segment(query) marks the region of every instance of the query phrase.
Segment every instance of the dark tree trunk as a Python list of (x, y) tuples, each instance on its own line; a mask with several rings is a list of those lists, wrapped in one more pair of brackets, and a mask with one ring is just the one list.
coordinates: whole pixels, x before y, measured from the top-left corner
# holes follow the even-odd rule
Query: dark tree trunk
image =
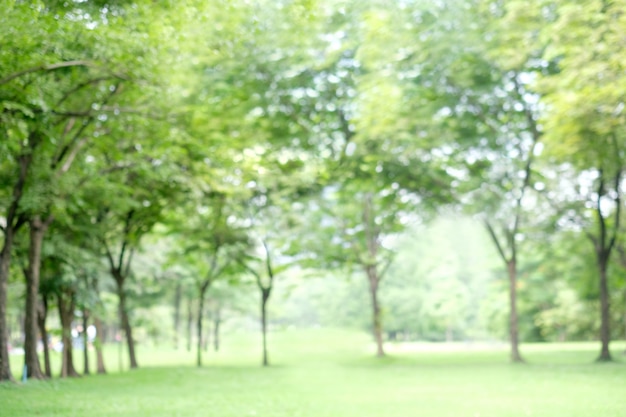
[(97, 374), (105, 374), (106, 372), (104, 361), (102, 346), (104, 342), (104, 327), (101, 321), (98, 316), (94, 316), (94, 324), (96, 331), (96, 337), (94, 341), (95, 348), (96, 352), (97, 362)]
[(509, 330), (510, 346), (511, 350), (510, 355), (511, 361), (517, 363), (524, 362), (519, 351), (519, 332), (518, 327), (517, 300), (517, 269), (516, 260), (512, 259), (507, 262), (507, 268), (509, 279), (509, 299), (510, 303), (509, 326)]
[(176, 287), (174, 299), (174, 307), (173, 326), (174, 336), (173, 340), (174, 348), (176, 351), (179, 347), (180, 320), (180, 313), (182, 297), (182, 286), (179, 282)]
[(71, 331), (71, 325), (74, 317), (75, 301), (75, 295), (72, 290), (65, 292), (59, 292), (57, 299), (60, 319), (62, 327), (62, 342), (63, 346), (62, 355), (62, 364), (60, 376), (63, 378), (66, 377), (77, 377), (79, 375), (74, 366), (73, 359), (73, 351)]
[(262, 361), (262, 366), (269, 366), (268, 352), (267, 345), (267, 305), (269, 298), (270, 294), (270, 290), (266, 288), (262, 289), (261, 308), (261, 318), (263, 354)]
[(41, 303), (38, 310), (38, 324), (43, 344), (44, 358), (44, 373), (47, 378), (51, 378), (51, 367), (50, 362), (49, 343), (48, 345), (49, 338), (46, 327), (46, 323), (48, 311), (48, 300), (47, 296), (43, 293)]
[(186, 328), (187, 344), (187, 351), (191, 353), (192, 347), (192, 339), (193, 317), (193, 312), (192, 297), (188, 297), (187, 312), (187, 324)]
[(196, 320), (197, 344), (197, 361), (196, 363), (198, 367), (202, 367), (202, 361), (203, 327), (204, 304), (206, 292), (209, 286), (210, 282), (204, 282), (201, 286), (199, 290), (199, 295), (197, 316)]
[(83, 335), (83, 351), (84, 375), (90, 375), (89, 365), (89, 361), (88, 346), (89, 342), (87, 329), (88, 325), (89, 313), (89, 309), (83, 308), (82, 322), (83, 332), (82, 337)]
[(260, 305), (261, 313), (262, 346), (262, 366), (266, 367), (269, 366), (268, 350), (267, 345), (267, 304), (272, 291), (274, 279), (274, 271), (272, 267), (270, 250), (269, 246), (265, 240), (261, 240), (266, 253), (265, 266), (267, 270), (268, 282), (264, 284), (260, 274), (253, 269), (248, 267), (244, 264), (245, 267), (255, 276), (257, 285), (261, 293), (261, 301)]
[(29, 221), (30, 231), (30, 240), (28, 258), (28, 267), (26, 270), (26, 282), (27, 286), (26, 297), (25, 322), (25, 355), (24, 359), (28, 377), (36, 379), (42, 379), (45, 377), (41, 370), (37, 351), (37, 347), (39, 340), (37, 317), (41, 260), (41, 252), (45, 233), (52, 218), (44, 222), (39, 216), (35, 216)]
[(120, 324), (124, 331), (126, 338), (129, 356), (130, 369), (134, 369), (138, 368), (138, 365), (136, 357), (134, 341), (126, 304), (126, 297), (123, 286), (118, 286), (119, 307), (120, 313)]
[(33, 151), (41, 140), (39, 132), (31, 132), (29, 136), (29, 144), (31, 149), (23, 153), (19, 158), (19, 171), (17, 180), (13, 188), (12, 199), (5, 218), (4, 239), (2, 250), (0, 252), (0, 381), (13, 381), (14, 379), (11, 372), (9, 355), (8, 350), (9, 338), (7, 322), (7, 300), (9, 271), (11, 262), (11, 256), (15, 235), (23, 223), (19, 217), (18, 212), (19, 205), (22, 197), (28, 173), (32, 160)]
[(608, 288), (607, 270), (608, 256), (601, 256), (599, 260), (599, 274), (600, 298), (601, 320), (600, 336), (601, 344), (601, 351), (597, 361), (603, 362), (613, 360), (609, 349), (610, 339), (610, 300)]
[[(103, 242), (106, 250), (106, 254), (109, 262), (110, 272), (116, 284), (117, 293), (119, 302), (118, 308), (119, 312), (120, 328), (124, 331), (128, 348), (129, 362), (130, 369), (134, 369), (138, 368), (138, 363), (136, 358), (135, 343), (128, 313), (128, 309), (125, 288), (125, 282), (130, 273), (134, 248), (129, 247), (129, 241), (131, 226), (135, 212), (132, 208), (127, 214), (124, 229), (124, 233), (121, 247), (116, 261), (105, 239)], [(121, 369), (121, 354), (120, 356), (120, 371)], [(121, 351), (121, 342), (120, 344), (120, 353)]]
[(220, 343), (219, 332), (221, 321), (221, 309), (218, 307), (215, 312), (213, 319), (213, 338), (214, 350), (215, 352), (219, 351)]
[(612, 177), (613, 183), (612, 187), (616, 197), (613, 199), (616, 205), (614, 222), (611, 226), (613, 231), (609, 231), (609, 227), (601, 208), (601, 201), (602, 197), (608, 194), (605, 182), (605, 173), (600, 169), (595, 211), (598, 219), (599, 232), (596, 238), (588, 233), (589, 238), (593, 242), (596, 254), (596, 260), (599, 276), (600, 315), (601, 321), (600, 333), (601, 347), (601, 351), (597, 361), (602, 362), (612, 361), (612, 357), (610, 351), (609, 346), (611, 338), (610, 325), (610, 299), (607, 275), (610, 257), (614, 248), (616, 248), (617, 236), (620, 228), (621, 208), (621, 171), (618, 170), (614, 177)]
[(376, 269), (376, 266), (369, 266), (365, 268), (368, 278), (371, 298), (373, 319), (373, 335), (376, 343), (377, 353), (377, 357), (383, 357), (385, 354), (383, 346), (382, 324), (380, 308), (378, 297), (378, 292), (379, 280)]

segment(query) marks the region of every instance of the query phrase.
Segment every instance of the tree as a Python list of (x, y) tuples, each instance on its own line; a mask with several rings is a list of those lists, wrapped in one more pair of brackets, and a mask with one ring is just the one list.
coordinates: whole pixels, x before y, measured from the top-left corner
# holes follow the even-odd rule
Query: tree
[[(59, 212), (60, 202), (67, 198), (68, 189), (65, 180), (72, 164), (78, 159), (84, 147), (98, 140), (102, 133), (102, 123), (122, 109), (128, 112), (130, 101), (112, 100), (121, 90), (120, 86), (124, 83), (128, 85), (150, 73), (151, 53), (159, 50), (147, 48), (145, 38), (128, 36), (121, 43), (116, 30), (129, 25), (138, 27), (145, 23), (146, 8), (128, 8), (123, 22), (104, 7), (96, 13), (90, 14), (93, 4), (58, 4), (54, 2), (41, 2), (35, 7), (22, 2), (9, 2), (5, 29), (20, 32), (22, 36), (9, 36), (10, 42), (5, 51), (19, 49), (21, 60), (15, 60), (11, 54), (4, 54), (0, 58), (8, 73), (0, 81), (0, 99), (2, 103), (3, 136), (9, 140), (6, 149), (9, 157), (2, 167), (3, 175), (17, 176), (11, 192), (6, 188), (2, 189), (3, 197), (11, 197), (6, 206), (9, 221), (5, 230), (0, 272), (0, 315), (4, 322), (6, 313), (4, 285), (10, 261), (10, 254), (16, 230), (22, 225), (28, 224), (31, 231), (30, 263), (26, 275), (29, 290), (27, 294), (25, 360), (31, 377), (42, 377), (36, 354), (36, 302), (42, 244), (46, 231)], [(4, 336), (1, 341), (0, 365), (3, 379), (10, 379)], [(24, 28), (24, 21), (36, 22), (27, 32), (14, 28)], [(137, 104), (137, 95), (130, 95), (133, 104)], [(113, 43), (119, 48), (101, 47)], [(146, 93), (148, 88), (143, 84), (141, 92)], [(71, 18), (79, 14), (86, 19)], [(135, 68), (146, 70), (143, 74)], [(142, 65), (132, 66), (140, 61)]]
[[(611, 338), (610, 325), (611, 316), (610, 307), (609, 269), (611, 256), (618, 244), (621, 215), (623, 174), (625, 166), (625, 145), (622, 138), (624, 121), (623, 98), (615, 86), (624, 84), (624, 62), (615, 48), (625, 27), (624, 16), (619, 12), (624, 6), (623, 1), (607, 2), (598, 0), (581, 4), (574, 2), (563, 2), (556, 5), (555, 18), (545, 29), (544, 36), (551, 41), (544, 55), (549, 59), (558, 59), (558, 73), (543, 77), (539, 84), (545, 95), (546, 114), (545, 118), (546, 140), (550, 154), (557, 162), (568, 163), (579, 173), (578, 181), (580, 185), (577, 199), (581, 204), (578, 212), (583, 214), (585, 232), (594, 248), (598, 278), (601, 326), (600, 331), (601, 348), (598, 361), (608, 361), (612, 359), (609, 348)], [(593, 217), (585, 213), (593, 211)], [(580, 45), (583, 39), (586, 46)]]
[(271, 171), (266, 173), (266, 184), (263, 183), (263, 178), (259, 178), (254, 186), (253, 195), (249, 200), (247, 208), (249, 212), (247, 220), (250, 224), (249, 237), (254, 243), (247, 256), (238, 260), (240, 265), (253, 275), (255, 282), (260, 294), (260, 317), (262, 336), (262, 366), (269, 366), (267, 339), (268, 323), (267, 306), (275, 284), (275, 278), (293, 265), (298, 259), (298, 224), (294, 216), (293, 207), (290, 200), (284, 197), (297, 195), (297, 191), (301, 186), (304, 191), (307, 176), (293, 171), (294, 166), (279, 164), (273, 168), (280, 170), (285, 169), (283, 178), (273, 175)]
[[(86, 177), (91, 178), (75, 196), (74, 213), (77, 227), (90, 235), (92, 240), (97, 243), (90, 246), (97, 255), (104, 256), (111, 276), (116, 284), (116, 289), (119, 300), (120, 326), (126, 334), (131, 369), (138, 366), (128, 306), (127, 283), (131, 278), (133, 256), (140, 247), (141, 239), (150, 232), (163, 218), (166, 208), (172, 204), (181, 188), (179, 184), (180, 172), (175, 160), (176, 150), (176, 136), (170, 141), (165, 140), (150, 142), (147, 137), (162, 138), (161, 123), (147, 124), (144, 119), (130, 127), (124, 123), (110, 125), (113, 131), (109, 138), (115, 146), (104, 143), (90, 149), (87, 163), (82, 166)], [(114, 134), (116, 129), (132, 131), (136, 134), (124, 141)], [(135, 117), (129, 116), (125, 123), (138, 122)], [(162, 150), (169, 146), (171, 154), (167, 157)]]
[[(196, 207), (195, 203), (189, 207), (194, 215), (187, 220), (181, 219), (174, 221), (173, 232), (181, 239), (179, 244), (180, 249), (170, 255), (180, 263), (182, 259), (187, 264), (183, 268), (190, 269), (194, 277), (198, 306), (196, 318), (197, 352), (197, 366), (202, 367), (202, 356), (203, 344), (208, 335), (204, 335), (203, 321), (205, 314), (205, 305), (208, 290), (217, 280), (233, 274), (238, 269), (235, 260), (241, 256), (247, 244), (247, 236), (240, 226), (228, 219), (233, 217), (232, 209), (237, 203), (233, 196), (224, 191), (214, 190), (204, 192), (196, 190), (201, 195)], [(187, 216), (188, 212), (184, 212), (182, 216)]]
[(528, 205), (526, 193), (533, 186), (534, 158), (541, 152), (538, 95), (531, 87), (538, 73), (549, 73), (552, 69), (549, 62), (540, 59), (543, 44), (539, 42), (537, 34), (542, 22), (540, 9), (532, 7), (514, 27), (509, 23), (520, 11), (524, 14), (521, 3), (503, 3), (487, 1), (458, 2), (449, 0), (432, 9), (414, 5), (416, 19), (408, 25), (419, 40), (404, 52), (405, 58), (400, 66), (401, 75), (410, 83), (407, 91), (409, 115), (412, 110), (415, 115), (414, 125), (426, 136), (438, 136), (447, 138), (438, 150), (445, 158), (444, 166), (451, 179), (457, 202), (480, 214), (506, 268), (509, 281), (509, 334), (512, 362), (522, 362), (519, 347), (517, 301), (519, 246), (524, 210)]

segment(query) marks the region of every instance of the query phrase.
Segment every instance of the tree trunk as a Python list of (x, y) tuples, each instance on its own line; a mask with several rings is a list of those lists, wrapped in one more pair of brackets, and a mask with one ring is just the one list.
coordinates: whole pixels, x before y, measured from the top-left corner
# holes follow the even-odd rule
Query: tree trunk
[(43, 243), (43, 239), (49, 223), (48, 221), (43, 222), (39, 216), (35, 216), (29, 221), (30, 231), (30, 240), (28, 256), (28, 267), (26, 270), (26, 282), (27, 286), (26, 297), (25, 322), (25, 342), (24, 346), (25, 352), (24, 362), (27, 369), (28, 378), (43, 379), (44, 375), (41, 370), (37, 350), (39, 339), (37, 317), (41, 260), (41, 252)]
[(197, 367), (202, 367), (202, 361), (203, 327), (204, 303), (206, 291), (208, 287), (208, 283), (201, 285), (199, 293), (198, 308), (196, 321), (197, 327), (196, 326), (197, 336)]
[(87, 328), (88, 326), (89, 312), (87, 308), (83, 308), (82, 323), (83, 330), (82, 334), (83, 338), (83, 349), (84, 375), (90, 375), (89, 366), (88, 343), (89, 344)]
[(609, 349), (610, 337), (610, 301), (608, 287), (607, 270), (608, 256), (600, 256), (598, 263), (599, 269), (600, 302), (601, 312), (601, 326), (600, 330), (601, 348), (600, 356), (596, 360), (602, 362), (611, 361), (612, 357)]
[(96, 329), (96, 337), (94, 343), (96, 351), (97, 361), (97, 374), (105, 374), (106, 370), (104, 362), (102, 346), (104, 341), (104, 329), (101, 321), (98, 316), (94, 316), (94, 325)]
[(19, 158), (19, 172), (17, 180), (13, 188), (12, 196), (12, 200), (5, 217), (4, 236), (4, 241), (2, 249), (0, 253), (0, 381), (13, 381), (14, 379), (11, 373), (9, 351), (8, 353), (9, 337), (7, 322), (7, 308), (8, 280), (11, 261), (11, 257), (15, 234), (23, 222), (20, 222), (18, 211), (19, 206), (23, 193), (34, 150), (38, 145), (40, 141), (40, 136), (39, 132), (31, 132), (29, 135), (29, 145), (31, 149), (23, 153)]
[(8, 280), (9, 270), (13, 241), (13, 230), (10, 224), (6, 224), (5, 237), (3, 249), (0, 253), (0, 381), (14, 380), (11, 372), (9, 354), (8, 350), (9, 340), (7, 321), (7, 302)]
[(187, 338), (187, 351), (191, 353), (192, 347), (192, 338), (193, 318), (192, 297), (188, 297), (187, 314), (187, 327), (186, 325), (187, 330), (186, 332)]
[(215, 314), (213, 318), (213, 338), (214, 350), (215, 352), (219, 351), (220, 342), (219, 337), (219, 329), (220, 327), (221, 319), (220, 315), (221, 309), (218, 307), (215, 312)]
[(381, 277), (378, 271), (378, 267), (379, 257), (378, 258), (380, 232), (375, 223), (375, 219), (373, 197), (371, 193), (364, 194), (362, 219), (366, 236), (367, 251), (370, 259), (374, 260), (374, 264), (363, 264), (369, 285), (372, 309), (372, 328), (377, 350), (376, 357), (382, 357), (385, 355), (383, 347), (383, 335), (381, 313), (378, 298), (378, 290)]
[(60, 376), (63, 378), (66, 377), (75, 377), (79, 376), (73, 364), (73, 351), (71, 329), (72, 322), (74, 317), (75, 297), (73, 291), (63, 292), (62, 290), (58, 295), (58, 306), (60, 319), (62, 327), (62, 342), (63, 346), (62, 355), (62, 364)]
[(509, 326), (509, 330), (510, 346), (511, 350), (510, 354), (511, 362), (518, 363), (524, 362), (519, 351), (519, 332), (518, 327), (517, 302), (517, 269), (516, 260), (512, 259), (507, 262), (507, 267), (509, 278), (509, 295), (510, 303)]
[(12, 242), (12, 233), (7, 229), (5, 236), (5, 241), (3, 249), (0, 253), (0, 381), (13, 381), (13, 377), (11, 372), (9, 355), (8, 351), (9, 339), (7, 324), (7, 304), (8, 278), (10, 262)]
[(49, 343), (48, 345), (49, 338), (46, 327), (46, 323), (48, 311), (48, 301), (47, 296), (43, 293), (41, 303), (38, 310), (38, 324), (43, 344), (44, 358), (44, 373), (47, 378), (51, 378), (51, 367), (50, 362)]
[(262, 337), (263, 353), (262, 364), (264, 367), (269, 366), (268, 354), (267, 343), (267, 303), (269, 298), (270, 292), (266, 289), (262, 289), (261, 310), (261, 315)]
[(134, 369), (138, 368), (138, 364), (136, 358), (135, 347), (134, 340), (132, 334), (132, 328), (129, 320), (126, 303), (126, 296), (122, 285), (118, 285), (119, 308), (120, 312), (120, 324), (124, 331), (126, 338), (129, 356), (130, 369)]
[(178, 351), (179, 345), (180, 321), (180, 314), (182, 295), (182, 286), (179, 282), (176, 287), (174, 299), (174, 306), (173, 327), (174, 335), (173, 339), (174, 349)]
[(379, 281), (376, 270), (376, 266), (367, 266), (366, 271), (369, 283), (373, 317), (373, 334), (375, 339), (377, 351), (376, 356), (381, 357), (385, 356), (383, 345), (382, 324), (380, 308), (378, 300), (378, 287)]

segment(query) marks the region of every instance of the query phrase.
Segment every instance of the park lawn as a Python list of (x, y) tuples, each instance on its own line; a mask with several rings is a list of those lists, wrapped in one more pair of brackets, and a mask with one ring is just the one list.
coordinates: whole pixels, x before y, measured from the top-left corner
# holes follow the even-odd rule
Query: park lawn
[[(223, 349), (218, 353), (206, 352), (206, 367), (199, 369), (191, 365), (195, 356), (191, 353), (144, 347), (140, 348), (140, 370), (70, 380), (30, 381), (25, 384), (0, 384), (0, 417), (45, 416), (181, 416), (242, 417), (247, 416), (284, 417), (409, 417), (434, 417), (581, 416), (622, 417), (626, 415), (626, 363), (620, 353), (626, 346), (622, 343), (613, 343), (617, 363), (603, 364), (592, 363), (600, 346), (596, 343), (523, 345), (522, 350), (529, 363), (525, 365), (508, 364), (506, 346), (448, 345), (444, 351), (437, 351), (439, 344), (402, 344), (389, 346), (390, 355), (382, 360), (372, 357), (373, 347), (366, 335), (340, 331), (316, 330), (275, 332), (270, 335), (270, 358), (275, 364), (269, 368), (259, 367), (258, 337), (254, 335), (238, 335), (225, 338)], [(117, 350), (108, 351), (110, 371), (116, 371)]]

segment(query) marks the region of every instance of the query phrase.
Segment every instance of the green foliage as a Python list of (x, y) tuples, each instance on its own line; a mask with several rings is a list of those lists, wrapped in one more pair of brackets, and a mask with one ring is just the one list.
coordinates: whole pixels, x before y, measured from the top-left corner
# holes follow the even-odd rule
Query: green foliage
[[(413, 223), (428, 223), (442, 213), (454, 218), (461, 210), (488, 222), (504, 258), (519, 260), (520, 327), (524, 340), (592, 339), (598, 324), (592, 316), (598, 299), (592, 250), (585, 239), (617, 224), (623, 184), (599, 190), (624, 171), (624, 55), (620, 47), (625, 29), (624, 2), (448, 0), (436, 3), (326, 0), (259, 1), (1, 0), (0, 37), (0, 227), (22, 225), (35, 216), (54, 219), (44, 243), (42, 292), (56, 279), (76, 287), (84, 304), (103, 309), (97, 291), (112, 291), (111, 280), (100, 279), (95, 287), (84, 284), (115, 268), (132, 278), (126, 288), (140, 324), (155, 336), (158, 325), (145, 313), (156, 304), (161, 318), (170, 310), (162, 304), (177, 285), (197, 286), (221, 276), (210, 302), (227, 301), (242, 311), (248, 292), (246, 269), (267, 285), (279, 273), (290, 287), (279, 290), (309, 306), (294, 322), (338, 323), (367, 328), (365, 286), (351, 273), (373, 267), (382, 279), (383, 318), (391, 335), (437, 340), (500, 337), (505, 333), (506, 282), (492, 278), (497, 255), (486, 250), (484, 233), (463, 221), (413, 228)], [(23, 288), (18, 284), (25, 258), (25, 235), (16, 236), (16, 263), (10, 266), (9, 311), (15, 320)], [(624, 313), (622, 265), (614, 255), (609, 273), (614, 320), (618, 324)], [(277, 322), (289, 323), (297, 308), (288, 304), (272, 306)], [(332, 276), (327, 280), (309, 280), (309, 274)], [(131, 253), (136, 255), (137, 269), (133, 272)]]

